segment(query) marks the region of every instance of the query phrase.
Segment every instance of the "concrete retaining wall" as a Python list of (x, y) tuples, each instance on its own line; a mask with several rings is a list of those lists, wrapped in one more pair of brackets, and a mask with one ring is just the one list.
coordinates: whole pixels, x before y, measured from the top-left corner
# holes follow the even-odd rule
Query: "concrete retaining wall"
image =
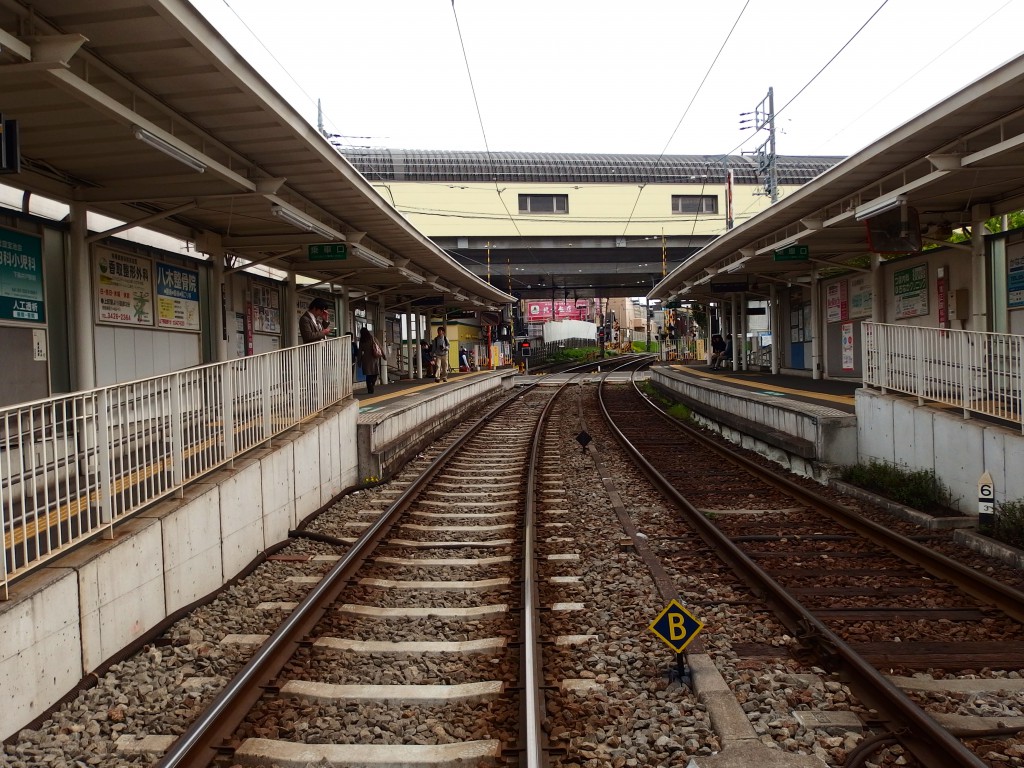
[(698, 422), (715, 430), (731, 441), (761, 454), (799, 474), (826, 482), (832, 466), (855, 463), (857, 455), (857, 420), (855, 416), (827, 407), (795, 401), (735, 388), (716, 381), (700, 381), (665, 367), (655, 367), (651, 372), (652, 383), (692, 409)]
[(89, 543), (14, 584), (10, 601), (0, 603), (0, 688), (4, 697), (0, 740), (13, 735), (72, 689), (86, 675), (179, 608), (196, 601), (224, 584), (269, 546), (286, 538), (289, 529), (360, 480), (355, 439), (358, 403), (352, 400), (322, 413), (320, 417), (274, 439), (272, 446), (249, 452), (231, 468), (221, 470), (186, 488), (183, 498), (162, 501), (114, 529), (114, 538)]
[(387, 478), (409, 458), (434, 441), (438, 435), (447, 431), (483, 398), (498, 394), (502, 390), (511, 388), (514, 376), (510, 370), (485, 374), (453, 382), (439, 394), (433, 389), (419, 398), (408, 398), (402, 406), (360, 414), (358, 428), (359, 462), (360, 479), (370, 477)]
[(993, 476), (996, 502), (1016, 501), (1024, 499), (1024, 441), (1020, 431), (975, 419), (964, 419), (961, 410), (949, 411), (937, 408), (934, 403), (919, 406), (915, 398), (901, 397), (861, 388), (856, 391), (856, 409), (860, 436), (858, 452), (859, 460), (866, 463), (872, 460), (904, 465), (912, 470), (931, 470), (951, 490), (955, 507), (965, 514), (977, 515), (977, 489), (979, 478), (986, 470)]

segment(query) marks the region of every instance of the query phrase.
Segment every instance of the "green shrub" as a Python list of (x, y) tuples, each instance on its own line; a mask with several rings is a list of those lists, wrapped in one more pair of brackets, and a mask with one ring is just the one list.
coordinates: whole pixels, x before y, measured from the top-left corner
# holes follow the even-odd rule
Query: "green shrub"
[(640, 390), (646, 394), (651, 400), (658, 404), (671, 416), (682, 421), (690, 420), (692, 413), (690, 408), (668, 397), (663, 391), (658, 389), (648, 380), (644, 380), (639, 385)]
[(886, 497), (894, 501), (924, 512), (948, 513), (956, 504), (949, 489), (940, 481), (932, 470), (911, 470), (904, 465), (897, 465), (884, 462), (872, 461), (867, 464), (850, 465), (842, 469), (840, 477), (844, 481)]
[(659, 349), (659, 342), (652, 340), (648, 346), (647, 341), (641, 341), (633, 340), (631, 343), (631, 350), (635, 353), (657, 352)]
[(690, 419), (692, 412), (690, 408), (682, 404), (675, 404), (668, 408), (668, 413), (675, 418), (682, 421), (686, 421)]
[(995, 522), (990, 535), (999, 541), (1018, 548), (1024, 548), (1024, 499), (1012, 502), (996, 503), (995, 508)]
[(548, 362), (582, 362), (587, 360), (589, 355), (595, 351), (591, 348), (560, 348), (548, 356)]

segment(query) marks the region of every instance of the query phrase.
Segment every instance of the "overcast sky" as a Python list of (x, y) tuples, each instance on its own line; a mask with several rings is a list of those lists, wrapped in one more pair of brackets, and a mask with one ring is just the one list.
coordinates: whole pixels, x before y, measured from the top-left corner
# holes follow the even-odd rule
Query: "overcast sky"
[(191, 0), (219, 30), (311, 123), (316, 124), (316, 99), (322, 100), (326, 127), (346, 144), (418, 149), (485, 150), (507, 151), (636, 153), (713, 154), (753, 150), (764, 139), (739, 130), (740, 113), (751, 111), (774, 89), (779, 155), (846, 155), (856, 151), (1001, 64), (1020, 55), (1024, 46), (1024, 0), (706, 0), (515, 0), (310, 0)]

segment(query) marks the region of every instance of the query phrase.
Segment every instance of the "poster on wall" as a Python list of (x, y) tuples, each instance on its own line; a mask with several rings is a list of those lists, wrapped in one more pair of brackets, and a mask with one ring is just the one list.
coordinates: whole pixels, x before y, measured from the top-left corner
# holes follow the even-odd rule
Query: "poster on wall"
[(842, 280), (829, 285), (826, 290), (826, 321), (829, 323), (841, 322), (849, 320), (848, 289), (847, 280)]
[(41, 244), (40, 238), (8, 229), (0, 229), (0, 320), (15, 320), (41, 323), (45, 321)]
[(179, 330), (200, 331), (199, 275), (198, 271), (164, 263), (156, 262), (157, 323), (158, 327)]
[(801, 307), (798, 306), (790, 310), (790, 325), (791, 329), (790, 340), (793, 343), (798, 343), (803, 341), (803, 333), (802, 320), (803, 316)]
[(895, 272), (893, 282), (893, 293), (895, 301), (895, 319), (904, 319), (928, 314), (928, 278), (927, 265), (923, 264)]
[(154, 326), (153, 265), (150, 259), (125, 254), (105, 249), (98, 248), (96, 252), (94, 281), (97, 303), (97, 322), (123, 324), (135, 326)]
[(1024, 307), (1024, 250), (1016, 249), (1013, 255), (1008, 255), (1007, 263), (1008, 271), (1007, 279), (1008, 303), (1008, 308), (1017, 308)]
[(278, 288), (252, 281), (251, 285), (252, 329), (255, 333), (268, 334), (281, 334), (280, 292)]
[(873, 309), (873, 302), (872, 279), (871, 275), (860, 275), (849, 279), (849, 319), (854, 319), (871, 316)]
[(845, 372), (852, 372), (855, 370), (854, 357), (855, 352), (854, 347), (853, 323), (847, 322), (841, 326), (842, 346), (842, 370)]

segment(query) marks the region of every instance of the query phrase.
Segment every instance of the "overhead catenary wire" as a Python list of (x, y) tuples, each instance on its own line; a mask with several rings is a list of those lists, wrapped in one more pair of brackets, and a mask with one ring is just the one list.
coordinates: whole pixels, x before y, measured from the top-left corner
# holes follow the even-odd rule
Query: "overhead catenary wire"
[(467, 52), (455, 5), (455, 0), (451, 0), (452, 11), (469, 82), (475, 108), (484, 144), (487, 162), (497, 196), (509, 219), (530, 256), (538, 266), (542, 266), (534, 253), (532, 248), (525, 239), (515, 219), (510, 212), (506, 203), (502, 197), (502, 190), (499, 186), (493, 170), (493, 162), (485, 128), (482, 113), (477, 96)]
[[(707, 69), (703, 77), (658, 157), (649, 170), (648, 174), (649, 178), (658, 166), (700, 92), (719, 59), (751, 1), (746, 0), (713, 60)], [(623, 238), (627, 233), (629, 225), (632, 220), (647, 182), (643, 182), (640, 187), (623, 231)]]
[(949, 53), (958, 45), (984, 25), (988, 23), (992, 18), (1016, 0), (1008, 0), (967, 31), (951, 44), (940, 48), (939, 52), (935, 56), (870, 106), (863, 111), (854, 119), (846, 121), (841, 129), (826, 139), (822, 145), (826, 145), (844, 132), (866, 115), (870, 113), (883, 102), (941, 58)]
[[(887, 4), (890, 0), (884, 0), (868, 18), (824, 65), (781, 107), (773, 113), (773, 119), (776, 118), (798, 98), (838, 57), (860, 34)], [(733, 155), (751, 140), (758, 131), (755, 131), (723, 156)]]

